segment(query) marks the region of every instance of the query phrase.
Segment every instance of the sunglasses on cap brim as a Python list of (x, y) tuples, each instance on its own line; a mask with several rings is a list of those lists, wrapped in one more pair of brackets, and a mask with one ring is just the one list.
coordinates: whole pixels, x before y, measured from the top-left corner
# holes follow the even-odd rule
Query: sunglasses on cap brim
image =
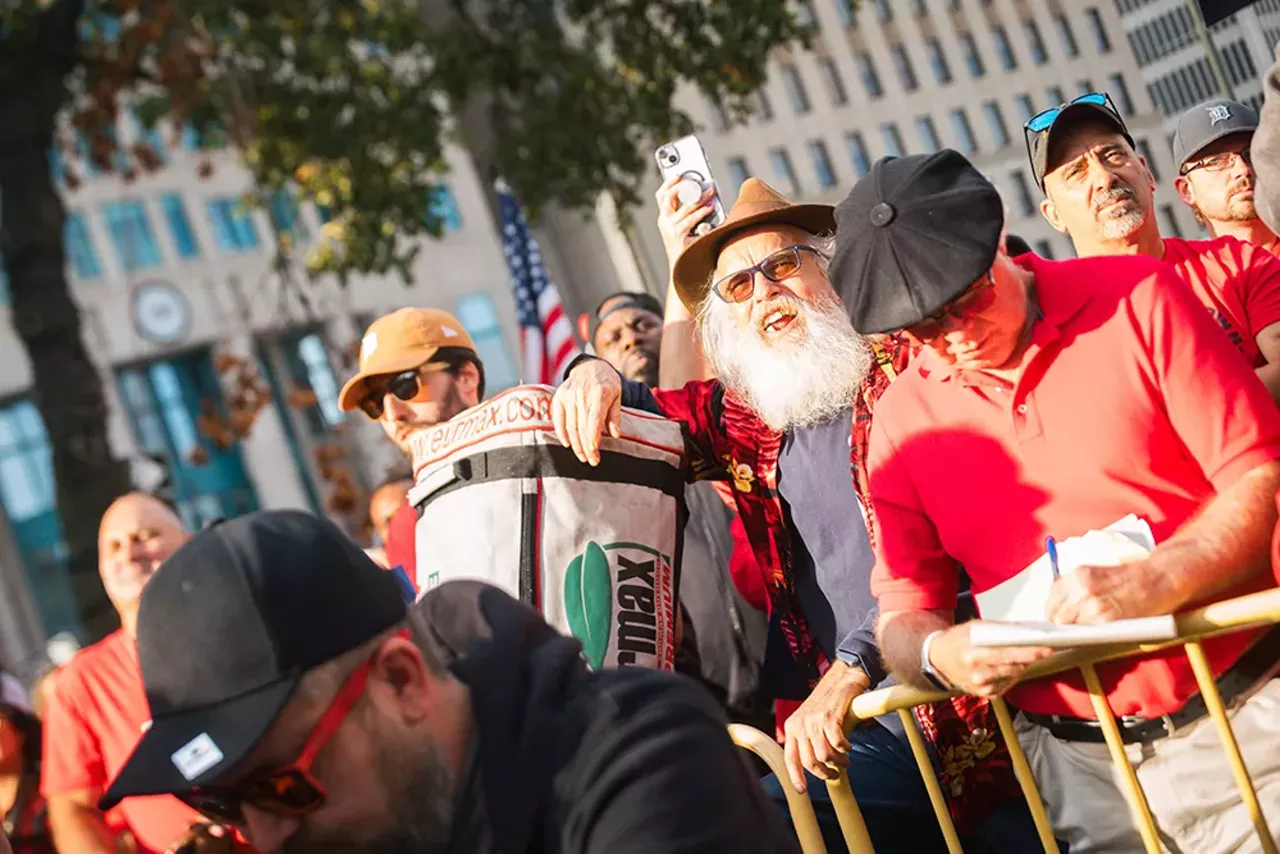
[(1040, 135), (1048, 132), (1065, 109), (1078, 104), (1089, 104), (1102, 108), (1114, 116), (1123, 127), (1123, 118), (1106, 92), (1090, 92), (1054, 107), (1045, 110), (1031, 117), (1024, 124), (1024, 137), (1029, 159), (1034, 162), (1032, 151), (1032, 141)]

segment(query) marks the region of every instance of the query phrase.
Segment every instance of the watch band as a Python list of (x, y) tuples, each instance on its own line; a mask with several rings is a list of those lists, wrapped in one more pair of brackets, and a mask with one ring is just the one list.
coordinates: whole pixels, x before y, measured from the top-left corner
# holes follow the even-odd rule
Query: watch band
[(951, 692), (954, 688), (933, 666), (930, 659), (930, 649), (935, 638), (944, 633), (941, 629), (927, 635), (922, 642), (921, 651), (921, 672), (932, 685), (939, 690)]

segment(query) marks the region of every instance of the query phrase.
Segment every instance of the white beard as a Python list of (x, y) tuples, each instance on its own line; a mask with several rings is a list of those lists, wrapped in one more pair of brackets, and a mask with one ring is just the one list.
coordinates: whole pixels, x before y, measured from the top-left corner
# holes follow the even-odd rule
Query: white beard
[(798, 311), (792, 323), (801, 325), (780, 344), (768, 344), (757, 327), (742, 328), (732, 317), (727, 304), (711, 293), (699, 311), (699, 329), (704, 352), (716, 375), (730, 394), (754, 411), (769, 428), (779, 431), (824, 423), (852, 404), (873, 363), (872, 349), (852, 328), (841, 303), (835, 297), (807, 304), (787, 295), (771, 303), (769, 309), (784, 307)]

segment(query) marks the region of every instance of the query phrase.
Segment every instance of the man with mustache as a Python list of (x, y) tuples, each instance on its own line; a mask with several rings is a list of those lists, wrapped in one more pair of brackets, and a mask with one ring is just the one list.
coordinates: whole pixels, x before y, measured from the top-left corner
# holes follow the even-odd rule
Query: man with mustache
[(1280, 250), (1280, 240), (1259, 216), (1255, 203), (1256, 176), (1252, 164), (1251, 144), (1258, 125), (1258, 114), (1247, 105), (1232, 100), (1218, 99), (1194, 106), (1180, 117), (1172, 142), (1174, 159), (1178, 166), (1178, 174), (1174, 183), (1180, 197), (1193, 211), (1197, 219), (1215, 237), (1229, 235), (1262, 248), (1275, 256)]
[[(477, 404), (484, 398), (484, 368), (471, 337), (458, 320), (448, 313), (437, 309), (406, 307), (379, 318), (367, 328), (361, 342), (358, 372), (341, 388), (339, 406), (346, 412), (358, 408), (378, 425), (407, 458), (411, 457), (410, 438), (419, 431), (447, 421)], [(397, 512), (387, 521), (382, 554), (390, 568), (401, 567), (416, 586), (415, 536), (417, 512), (403, 499)]]
[(1265, 249), (1224, 234), (1208, 241), (1161, 237), (1154, 205), (1155, 180), (1108, 95), (1091, 93), (1031, 118), (1024, 127), (1033, 175), (1047, 197), (1041, 203), (1041, 213), (1054, 228), (1070, 235), (1079, 257), (1141, 254), (1170, 263), (1252, 366), (1274, 397), (1280, 400), (1280, 261)]
[[(878, 561), (872, 584), (881, 608), (879, 634), (888, 667), (914, 685), (1006, 698), (1021, 712), (1015, 724), (1055, 830), (1075, 854), (1147, 851), (1128, 811), (1089, 692), (1078, 670), (1015, 685), (1028, 667), (1051, 650), (978, 646), (971, 639), (975, 623), (955, 624), (952, 618), (962, 566), (978, 594), (1001, 584), (1044, 555), (1046, 538), (1076, 538), (1132, 514), (1148, 523), (1158, 547), (1139, 559), (1107, 565), (1065, 566), (1045, 597), (1043, 619), (1069, 625), (1173, 613), (1273, 587), (1268, 555), (1280, 478), (1280, 411), (1169, 266), (1143, 257), (1101, 257), (1055, 262), (1028, 255), (1011, 261), (1001, 243), (998, 191), (954, 150), (877, 164), (837, 209), (839, 246), (831, 270), (863, 334), (900, 334), (922, 347), (906, 373), (884, 393), (873, 421), (869, 463)], [(1166, 850), (1214, 854), (1261, 850), (1184, 649), (1172, 649), (1095, 667)], [(1280, 680), (1276, 679), (1280, 629), (1268, 628), (1205, 639), (1202, 648), (1248, 760), (1264, 815), (1280, 810)]]
[(743, 764), (727, 734), (724, 717), (705, 692), (682, 677), (638, 668), (589, 671), (577, 640), (557, 634), (533, 609), (482, 583), (461, 581), (440, 584), (407, 609), (398, 586), (331, 522), (300, 511), (263, 511), (208, 527), (172, 556), (144, 594), (138, 620), (138, 653), (153, 721), (104, 796), (104, 807), (163, 792), (240, 829), (263, 854), (721, 854), (793, 854), (797, 849)]
[[(892, 378), (905, 369), (909, 353), (895, 342), (874, 346), (855, 334), (826, 274), (834, 224), (831, 206), (793, 203), (756, 178), (747, 179), (724, 224), (688, 243), (674, 264), (671, 278), (681, 300), (697, 318), (702, 347), (717, 380), (690, 382), (679, 390), (658, 390), (624, 379), (606, 363), (586, 356), (574, 361), (552, 404), (557, 436), (584, 461), (598, 464), (603, 431), (617, 436), (621, 405), (657, 412), (685, 424), (694, 476), (729, 481), (757, 563), (766, 576), (773, 629), (763, 680), (775, 697), (804, 699), (785, 724), (785, 753), (791, 786), (818, 801), (827, 795), (819, 779), (834, 779), (836, 765), (845, 765), (877, 850), (926, 852), (944, 850), (920, 777), (893, 715), (843, 734), (843, 719), (853, 698), (884, 681), (885, 675), (872, 633), (877, 609), (868, 584), (874, 559), (865, 521), (868, 504), (864, 460), (872, 407)], [(842, 847), (839, 830), (823, 822), (829, 844)], [(995, 781), (985, 793), (997, 803), (1004, 792)], [(1014, 827), (1026, 817), (1021, 811), (1008, 820)], [(777, 798), (781, 781), (769, 781)], [(829, 804), (818, 803), (821, 821)]]

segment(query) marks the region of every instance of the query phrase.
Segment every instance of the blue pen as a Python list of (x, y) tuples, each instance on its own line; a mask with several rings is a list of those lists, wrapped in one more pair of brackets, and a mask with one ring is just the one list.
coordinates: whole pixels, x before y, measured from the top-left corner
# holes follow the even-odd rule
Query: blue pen
[(1056, 540), (1051, 536), (1045, 540), (1046, 550), (1050, 560), (1053, 577), (1056, 579), (1060, 576)]

